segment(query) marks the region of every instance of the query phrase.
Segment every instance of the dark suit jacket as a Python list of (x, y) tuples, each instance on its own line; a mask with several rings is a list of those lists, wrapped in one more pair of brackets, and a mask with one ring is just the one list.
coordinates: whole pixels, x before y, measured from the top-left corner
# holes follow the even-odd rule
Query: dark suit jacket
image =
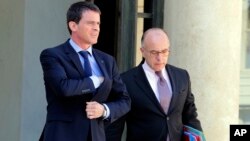
[(93, 141), (105, 141), (104, 127), (102, 118), (91, 120), (87, 119), (85, 110), (86, 106), (86, 101), (96, 101), (100, 103), (105, 103), (109, 108), (111, 113), (109, 118), (109, 122), (112, 122), (119, 118), (130, 110), (130, 100), (125, 86), (120, 77), (114, 58), (107, 54), (93, 48), (93, 54), (104, 76), (104, 81), (98, 89), (95, 89), (91, 79), (84, 76), (85, 75), (78, 55), (68, 42), (65, 43), (53, 48), (45, 49), (41, 54), (40, 59), (43, 70), (44, 79), (46, 91), (47, 104), (47, 118), (43, 136), (45, 141), (86, 141), (88, 133), (91, 131)]
[(194, 97), (191, 92), (189, 74), (184, 70), (175, 67), (167, 64), (166, 69), (170, 79), (173, 93), (168, 114), (165, 114), (158, 101), (148, 81), (144, 72), (141, 63), (139, 66), (132, 69), (126, 72), (121, 75), (123, 80), (127, 87), (128, 92), (131, 98), (131, 111), (127, 115), (126, 119), (127, 125), (127, 141), (166, 141), (167, 133), (169, 131), (170, 139), (172, 141), (181, 141), (183, 129), (184, 124), (191, 126), (202, 131), (200, 123), (197, 117), (196, 107), (194, 103)]

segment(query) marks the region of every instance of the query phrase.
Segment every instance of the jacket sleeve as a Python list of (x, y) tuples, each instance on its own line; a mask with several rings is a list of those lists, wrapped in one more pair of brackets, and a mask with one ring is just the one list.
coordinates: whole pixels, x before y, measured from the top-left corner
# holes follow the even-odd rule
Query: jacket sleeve
[[(54, 94), (59, 95), (57, 96), (67, 97), (85, 94), (94, 92), (95, 89), (92, 80), (89, 78), (84, 78), (79, 77), (73, 78), (68, 76), (70, 72), (66, 72), (66, 68), (64, 67), (68, 67), (67, 71), (68, 69), (69, 71), (72, 66), (71, 67), (67, 61), (59, 55), (61, 54), (57, 52), (52, 49), (47, 49), (43, 51), (42, 52), (40, 56), (40, 60), (43, 71), (44, 81), (46, 88), (52, 90)], [(73, 70), (75, 69), (71, 68), (73, 72)]]
[(126, 87), (121, 78), (116, 63), (114, 59), (111, 60), (113, 60), (112, 63), (112, 86), (110, 96), (107, 104), (110, 109), (111, 114), (110, 117), (110, 122), (113, 122), (119, 118), (124, 115), (130, 110), (131, 106), (131, 100), (128, 94)]
[(200, 122), (197, 117), (198, 117), (197, 109), (195, 103), (195, 99), (193, 93), (191, 91), (191, 84), (189, 75), (186, 70), (187, 79), (188, 83), (188, 90), (186, 100), (185, 102), (183, 111), (182, 116), (183, 124), (190, 126), (201, 131), (202, 131), (201, 125)]

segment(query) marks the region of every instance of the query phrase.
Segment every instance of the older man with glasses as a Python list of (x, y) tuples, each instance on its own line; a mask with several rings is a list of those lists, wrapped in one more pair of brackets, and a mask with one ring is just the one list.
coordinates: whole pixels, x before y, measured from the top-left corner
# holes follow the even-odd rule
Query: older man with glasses
[(186, 125), (202, 131), (200, 122), (197, 118), (198, 115), (194, 100), (194, 96), (191, 91), (191, 85), (189, 75), (187, 71), (168, 64), (168, 59), (170, 51), (170, 41), (165, 31), (159, 28), (152, 28), (143, 33), (141, 52), (144, 59), (139, 66), (131, 69), (121, 75), (124, 83), (126, 84), (128, 92), (131, 98), (131, 111), (122, 119), (114, 124), (112, 128), (124, 126), (124, 122), (126, 121), (127, 127), (127, 141), (181, 141), (183, 133), (183, 126)]

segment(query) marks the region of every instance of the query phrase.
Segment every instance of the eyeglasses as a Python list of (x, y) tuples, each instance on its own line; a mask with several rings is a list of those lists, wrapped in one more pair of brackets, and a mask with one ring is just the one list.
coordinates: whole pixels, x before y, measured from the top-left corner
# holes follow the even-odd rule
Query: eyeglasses
[(151, 50), (149, 51), (145, 49), (145, 50), (149, 52), (151, 56), (156, 57), (160, 55), (164, 56), (164, 57), (168, 56), (168, 55), (170, 51), (169, 49), (165, 49), (161, 51)]

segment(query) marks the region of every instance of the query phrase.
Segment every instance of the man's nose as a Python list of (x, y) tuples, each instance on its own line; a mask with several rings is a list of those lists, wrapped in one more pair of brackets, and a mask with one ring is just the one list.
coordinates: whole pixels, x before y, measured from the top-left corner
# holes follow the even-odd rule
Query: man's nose
[(93, 29), (99, 31), (100, 29), (100, 25), (98, 24), (94, 24)]
[(162, 58), (162, 54), (161, 53), (157, 53), (156, 55), (156, 59), (159, 60), (163, 59)]

